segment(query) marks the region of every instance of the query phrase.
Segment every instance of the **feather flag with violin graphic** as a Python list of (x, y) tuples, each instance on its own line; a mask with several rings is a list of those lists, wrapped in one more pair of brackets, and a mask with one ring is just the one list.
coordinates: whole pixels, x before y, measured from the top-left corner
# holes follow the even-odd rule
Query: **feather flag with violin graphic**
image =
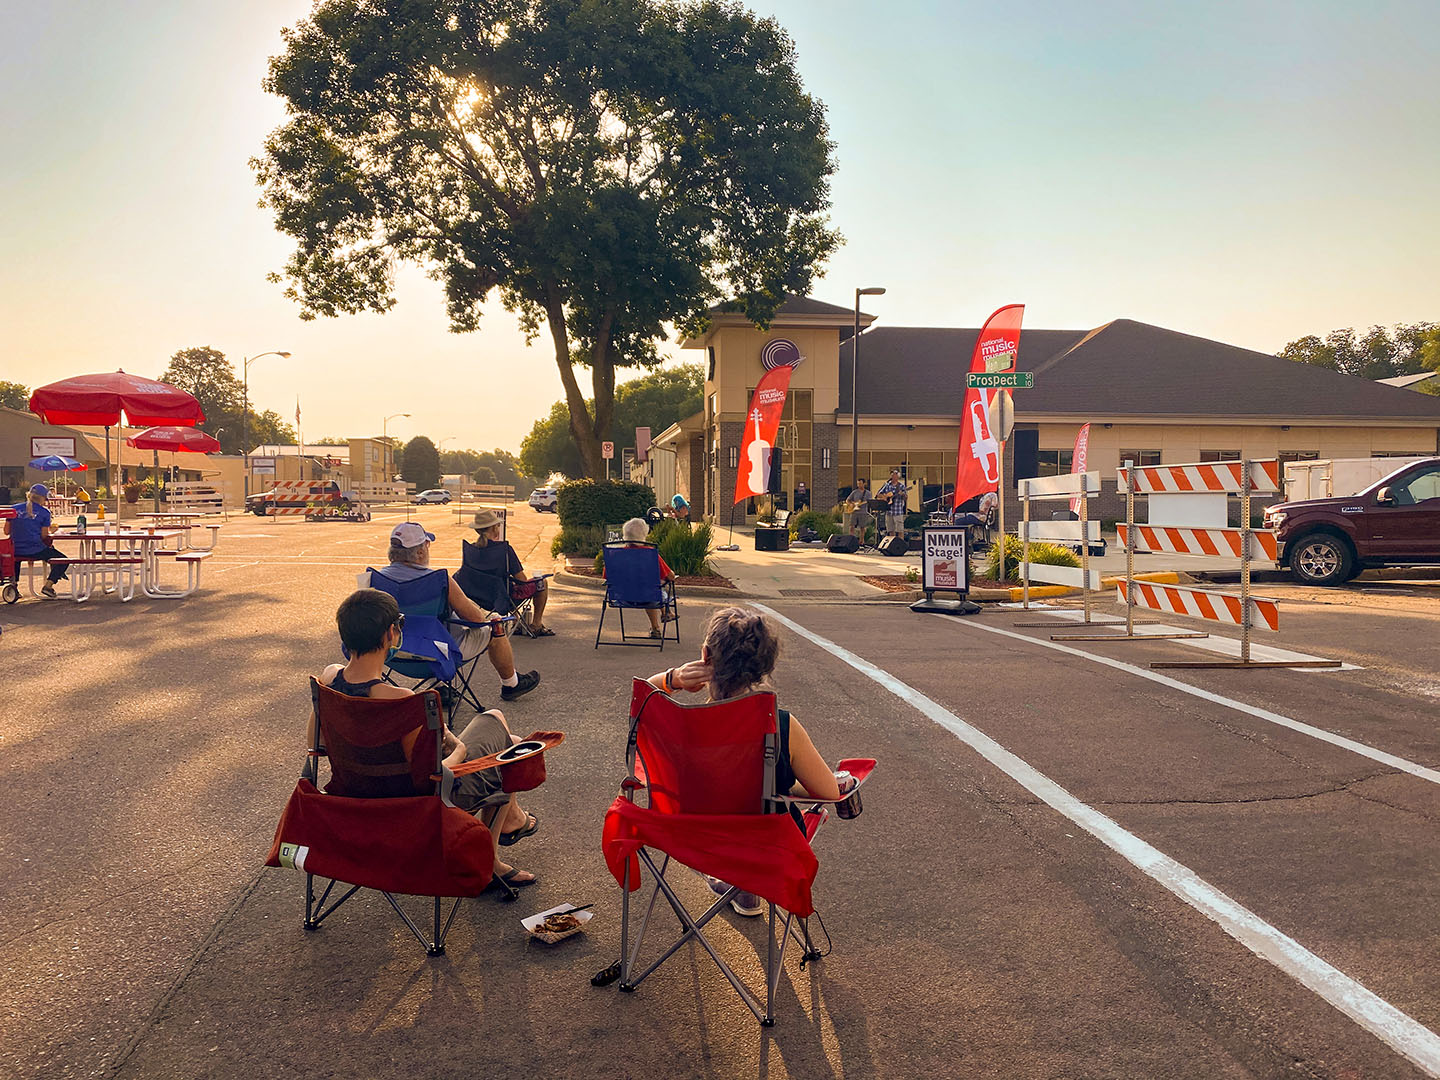
[[(954, 503), (956, 507), (975, 496), (998, 488), (1003, 443), (990, 430), (989, 409), (991, 396), (1010, 391), (969, 388), (965, 394), (960, 427)], [(1000, 308), (988, 319), (977, 339), (969, 369), (969, 373), (993, 373), (1015, 371), (1024, 305), (1015, 304)]]
[(745, 431), (740, 450), (734, 502), (767, 493), (772, 451), (774, 446), (793, 369), (790, 364), (783, 364), (767, 371), (756, 387), (745, 422)]

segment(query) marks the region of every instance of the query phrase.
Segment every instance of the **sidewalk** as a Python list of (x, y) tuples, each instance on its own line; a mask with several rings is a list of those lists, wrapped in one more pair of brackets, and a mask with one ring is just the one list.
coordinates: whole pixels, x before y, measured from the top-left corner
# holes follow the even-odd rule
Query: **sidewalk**
[[(800, 546), (781, 552), (756, 552), (752, 527), (738, 527), (734, 534), (734, 542), (740, 546), (740, 551), (717, 551), (710, 557), (717, 571), (732, 581), (738, 589), (751, 596), (776, 599), (783, 598), (879, 599), (892, 595), (861, 580), (862, 575), (903, 575), (907, 567), (920, 568), (919, 551), (901, 557), (889, 557), (873, 554), (832, 554), (823, 546), (812, 547)], [(728, 531), (716, 531), (717, 539), (728, 539)]]

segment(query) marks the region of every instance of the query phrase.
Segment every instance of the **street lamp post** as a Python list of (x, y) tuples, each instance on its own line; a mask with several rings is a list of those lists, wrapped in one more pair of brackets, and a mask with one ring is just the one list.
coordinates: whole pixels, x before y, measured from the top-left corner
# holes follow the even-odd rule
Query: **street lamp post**
[(270, 355), (276, 355), (283, 358), (290, 358), (291, 353), (287, 351), (270, 351), (243, 358), (242, 368), (243, 384), (242, 425), (242, 452), (244, 464), (244, 493), (247, 498), (250, 493), (250, 486), (251, 478), (249, 465), (248, 444), (248, 368), (253, 361), (262, 357)]
[(855, 289), (854, 322), (852, 341), (852, 467), (851, 483), (852, 491), (857, 485), (858, 479), (858, 407), (856, 374), (858, 369), (860, 353), (859, 339), (860, 335), (860, 297), (868, 295), (883, 295), (886, 290), (882, 287), (871, 287)]
[(392, 476), (393, 466), (392, 468), (393, 456), (390, 451), (390, 445), (388, 441), (388, 420), (403, 417), (407, 418), (411, 416), (407, 411), (386, 416), (382, 422), (382, 441), (383, 445), (382, 458), (385, 463), (385, 483), (393, 482)]

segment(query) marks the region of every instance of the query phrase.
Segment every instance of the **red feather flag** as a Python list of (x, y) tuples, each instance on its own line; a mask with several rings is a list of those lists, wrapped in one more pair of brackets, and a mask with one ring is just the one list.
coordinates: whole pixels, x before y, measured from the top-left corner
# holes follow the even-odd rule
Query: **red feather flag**
[[(997, 489), (1003, 444), (990, 431), (988, 411), (992, 395), (1009, 391), (968, 388), (965, 395), (960, 427), (954, 503), (956, 507), (974, 496)], [(987, 320), (977, 339), (969, 369), (969, 373), (990, 373), (1015, 371), (1024, 305), (1015, 304), (1000, 308)]]
[(781, 364), (766, 373), (757, 386), (748, 411), (740, 453), (734, 502), (753, 496), (767, 494), (770, 468), (770, 455), (774, 445), (793, 369), (790, 364)]

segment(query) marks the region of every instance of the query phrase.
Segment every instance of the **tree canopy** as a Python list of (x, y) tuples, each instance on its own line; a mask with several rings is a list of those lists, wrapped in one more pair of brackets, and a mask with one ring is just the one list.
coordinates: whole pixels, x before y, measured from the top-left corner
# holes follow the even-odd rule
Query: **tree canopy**
[[(620, 385), (616, 394), (614, 430), (619, 446), (633, 446), (635, 427), (650, 426), (653, 435), (700, 410), (702, 406), (704, 373), (701, 364), (685, 364), (660, 369)], [(527, 474), (542, 478), (556, 472), (575, 479), (585, 475), (584, 464), (569, 433), (567, 405), (562, 401), (554, 404), (547, 416), (537, 421), (521, 444), (520, 465)]]
[[(670, 323), (689, 333), (703, 327), (709, 306), (726, 298), (759, 325), (766, 325), (788, 292), (807, 292), (815, 270), (840, 242), (827, 223), (833, 155), (822, 105), (803, 90), (792, 42), (775, 20), (758, 18), (731, 0), (412, 0), (385, 5), (320, 0), (311, 17), (284, 31), (285, 52), (271, 60), (265, 87), (285, 100), (290, 119), (268, 137), (253, 166), (278, 228), (297, 242), (283, 274), (304, 318), (392, 308), (395, 265), (420, 264), (444, 284), (452, 331), (476, 330), (483, 304), (495, 291), (532, 337), (547, 329), (564, 388), (570, 433), (589, 475), (603, 475), (600, 445), (614, 421), (616, 368), (658, 363), (655, 344)], [(576, 365), (590, 368), (590, 402), (577, 383)]]
[(242, 438), (248, 429), (250, 448), (261, 445), (294, 445), (297, 441), (295, 429), (272, 409), (256, 414), (252, 405), (248, 420), (242, 423), (244, 394), (243, 385), (224, 353), (208, 345), (177, 350), (159, 379), (195, 396), (204, 410), (207, 420), (200, 428), (220, 440), (223, 454), (243, 453)]
[(1440, 325), (1422, 322), (1411, 325), (1399, 324), (1392, 328), (1373, 326), (1362, 334), (1351, 328), (1333, 330), (1322, 339), (1314, 334), (1289, 342), (1277, 355), (1285, 358), (1372, 380), (1419, 373), (1426, 370), (1440, 371)]
[(29, 405), (30, 390), (22, 384), (5, 380), (0, 380), (0, 406), (23, 411), (28, 411)]
[(514, 454), (498, 448), (491, 451), (477, 451), (470, 449), (440, 452), (441, 474), (458, 474), (466, 476), (476, 483), (510, 485), (515, 486), (517, 497), (526, 497), (537, 485), (522, 472)]
[(430, 489), (438, 486), (441, 474), (439, 454), (432, 440), (425, 436), (421, 435), (413, 438), (406, 443), (401, 457), (403, 478), (406, 482), (415, 484), (418, 490)]

